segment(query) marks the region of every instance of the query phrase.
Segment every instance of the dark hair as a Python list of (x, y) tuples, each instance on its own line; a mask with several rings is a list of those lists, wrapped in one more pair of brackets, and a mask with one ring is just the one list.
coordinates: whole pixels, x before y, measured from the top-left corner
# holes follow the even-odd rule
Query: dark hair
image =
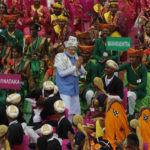
[(127, 140), (129, 140), (133, 142), (134, 146), (139, 147), (139, 142), (138, 138), (136, 134), (129, 134), (127, 138)]
[(14, 46), (13, 45), (13, 49), (15, 49), (18, 53), (22, 55), (23, 51), (23, 47), (17, 44)]
[(1, 43), (5, 44), (6, 42), (6, 37), (2, 35), (0, 35), (0, 43)]
[(37, 146), (39, 150), (45, 150), (47, 146), (47, 138), (43, 137), (39, 137), (37, 141)]
[(7, 5), (3, 2), (1, 0), (0, 4), (4, 6), (5, 8), (5, 14), (8, 14), (7, 9)]

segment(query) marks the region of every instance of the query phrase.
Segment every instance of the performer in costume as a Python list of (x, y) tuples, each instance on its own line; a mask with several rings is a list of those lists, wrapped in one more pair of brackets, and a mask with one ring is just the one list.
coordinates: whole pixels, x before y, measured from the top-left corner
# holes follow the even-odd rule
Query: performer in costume
[(101, 1), (102, 0), (98, 0), (98, 3), (93, 6), (95, 7), (93, 7), (95, 12), (96, 12), (98, 16), (99, 22), (102, 22), (104, 18), (103, 19), (104, 13), (106, 13), (108, 8), (106, 7), (105, 2), (106, 4), (105, 0)]
[(7, 8), (5, 4), (6, 3), (0, 2), (0, 32), (4, 31), (2, 30), (5, 29), (6, 25), (6, 21), (3, 16), (5, 14), (7, 14)]
[(57, 41), (59, 41), (60, 45), (62, 43), (63, 45), (65, 40), (66, 42), (69, 38), (69, 36), (73, 36), (74, 34), (72, 29), (68, 21), (68, 18), (62, 14), (59, 16), (58, 17), (58, 21), (59, 29), (58, 36), (56, 40)]
[[(119, 71), (124, 70), (128, 71), (127, 72), (127, 76), (128, 86), (127, 84), (128, 90), (128, 95), (129, 113), (129, 119), (132, 119), (134, 116), (136, 101), (136, 100), (140, 98), (144, 98), (146, 95), (147, 76), (147, 71), (146, 66), (142, 64), (142, 60), (143, 52), (142, 50), (137, 50), (130, 48), (128, 49), (128, 53), (130, 57), (130, 62), (128, 63), (122, 64), (124, 65), (119, 66)], [(142, 100), (139, 105), (143, 106), (142, 105)]]
[(42, 137), (39, 139), (37, 140), (41, 140), (41, 139), (46, 140), (46, 146), (45, 150), (50, 150), (48, 149), (53, 150), (61, 150), (61, 146), (59, 140), (58, 142), (58, 138), (57, 140), (53, 135), (53, 127), (52, 126), (48, 124), (44, 124), (41, 128), (41, 131)]
[(64, 139), (70, 139), (71, 142), (72, 140), (72, 136), (74, 133), (72, 126), (72, 125), (69, 121), (65, 116), (65, 111), (66, 107), (63, 101), (61, 100), (59, 100), (55, 102), (54, 105), (55, 112), (58, 118), (58, 122), (56, 130), (56, 134), (57, 133), (59, 138)]
[(94, 94), (92, 86), (92, 84), (94, 77), (98, 76), (97, 66), (96, 61), (95, 62), (92, 58), (91, 60), (90, 57), (95, 46), (90, 46), (78, 45), (80, 52), (80, 54), (83, 58), (83, 65), (84, 67), (86, 72), (84, 76), (80, 76), (79, 80), (80, 94), (81, 102), (88, 104), (89, 104), (90, 101)]
[(26, 26), (24, 29), (24, 35), (30, 35), (30, 30), (28, 26), (33, 23), (36, 23), (40, 25), (41, 27), (41, 31), (37, 34), (40, 36), (45, 36), (43, 37), (47, 36), (46, 37), (50, 36), (50, 33), (52, 29), (49, 22), (50, 22), (50, 16), (48, 8), (44, 6), (41, 4), (41, 0), (33, 0), (34, 4), (28, 9), (26, 9), (24, 16), (24, 22)]
[(21, 46), (17, 45), (12, 49), (13, 51), (13, 58), (8, 61), (9, 67), (9, 73), (16, 74), (20, 74), (22, 79), (21, 86), (21, 87), (20, 91), (19, 91), (22, 97), (22, 99), (24, 99), (26, 95), (25, 94), (28, 90), (32, 90), (33, 79), (30, 72), (30, 63), (29, 61), (25, 61), (22, 56), (23, 52), (23, 48)]
[(81, 112), (80, 108), (79, 95), (79, 75), (83, 75), (85, 72), (85, 71), (82, 65), (83, 60), (82, 57), (77, 58), (76, 53), (77, 43), (77, 39), (74, 37), (70, 37), (70, 40), (65, 42), (65, 52), (63, 53), (58, 53), (55, 58), (55, 62), (54, 65), (56, 68), (56, 85), (57, 85), (59, 89), (60, 95), (69, 111), (69, 120), (72, 121), (73, 114), (80, 114)]
[(150, 149), (150, 143), (149, 139), (150, 129), (149, 131), (150, 127), (150, 109), (147, 107), (142, 107), (140, 110), (140, 118), (139, 116), (140, 129), (141, 135), (143, 139), (143, 145), (144, 143), (148, 144), (148, 150)]
[(8, 133), (8, 140), (10, 144), (11, 148), (15, 148), (15, 146), (20, 145), (22, 144), (23, 140), (23, 129), (21, 125), (17, 120), (18, 114), (19, 116), (19, 111), (17, 107), (13, 105), (11, 105), (7, 107), (6, 112), (9, 122)]
[(116, 37), (126, 36), (126, 27), (125, 18), (121, 12), (119, 11), (118, 10), (118, 2), (116, 1), (110, 1), (109, 5), (110, 7), (110, 11), (108, 11), (108, 12), (104, 14), (104, 22), (108, 24), (114, 25), (115, 27), (114, 32), (109, 36)]
[(109, 59), (113, 60), (117, 62), (118, 60), (118, 53), (114, 51), (106, 51), (106, 37), (108, 37), (111, 33), (113, 26), (114, 25), (104, 24), (100, 24), (100, 28), (102, 32), (101, 33), (101, 38), (96, 39), (95, 42), (95, 48), (93, 52), (93, 55), (96, 60), (97, 60), (99, 68), (99, 76), (102, 77), (104, 73), (105, 63), (108, 59)]
[(76, 32), (77, 30), (81, 31), (83, 30), (82, 26), (82, 22), (83, 12), (82, 7), (79, 0), (75, 0), (71, 1), (69, 0), (65, 0), (64, 3), (65, 8), (68, 9), (68, 13), (70, 17), (69, 18), (69, 22), (71, 26), (71, 27), (73, 30), (73, 32)]
[(53, 8), (53, 14), (51, 16), (51, 23), (52, 23), (56, 34), (60, 33), (59, 32), (59, 26), (57, 22), (58, 16), (61, 15), (63, 9), (63, 5), (57, 2), (58, 3), (54, 3)]
[(31, 37), (29, 39), (29, 44), (28, 42), (26, 43), (25, 52), (26, 57), (31, 63), (31, 71), (34, 82), (33, 86), (32, 84), (33, 89), (37, 88), (41, 88), (42, 86), (42, 82), (44, 77), (45, 71), (45, 62), (44, 58), (48, 53), (48, 42), (46, 38), (44, 37), (38, 37), (38, 32), (40, 27), (36, 24), (32, 24), (30, 25), (30, 29)]
[(7, 46), (7, 42), (5, 36), (1, 35), (0, 36), (0, 67), (1, 71), (0, 71), (2, 74), (7, 67), (8, 67), (7, 64), (7, 63), (11, 56), (11, 47)]
[(77, 114), (73, 117), (73, 124), (76, 128), (77, 130), (77, 134), (76, 132), (75, 138), (74, 149), (77, 150), (81, 150), (79, 149), (85, 150), (89, 150), (90, 148), (89, 142), (89, 138), (87, 133), (82, 126), (83, 124), (83, 120), (82, 116), (81, 116)]
[(148, 75), (150, 71), (150, 49), (149, 48), (145, 50), (144, 51), (142, 62), (146, 65), (148, 71)]
[(114, 74), (118, 69), (119, 68), (117, 63), (115, 61), (111, 60), (107, 60), (106, 62), (105, 71), (105, 76), (101, 79), (103, 79), (104, 87), (104, 88), (109, 95), (108, 96), (110, 100), (114, 98), (115, 98), (120, 101), (122, 101), (123, 97), (123, 84), (121, 80)]
[[(113, 148), (114, 150), (116, 146), (115, 145), (115, 141), (119, 142), (123, 142), (128, 135), (129, 133), (128, 123), (126, 113), (122, 104), (118, 101), (114, 99), (114, 101), (113, 99), (109, 105), (108, 110), (106, 114), (105, 123), (105, 134), (104, 139), (107, 139), (111, 144)], [(112, 123), (113, 121), (114, 125), (112, 127)]]
[(150, 21), (146, 21), (144, 25), (144, 32), (139, 36), (137, 40), (138, 40), (137, 43), (137, 47), (141, 48), (142, 49), (146, 49), (150, 47), (150, 29), (149, 31), (150, 25)]
[(8, 128), (8, 127), (4, 125), (0, 125), (0, 146), (1, 150), (10, 150), (10, 148), (11, 150), (10, 145), (7, 138)]
[(17, 20), (19, 16), (17, 15), (4, 15), (4, 17), (7, 23), (8, 27), (8, 28), (3, 30), (0, 34), (0, 35), (4, 35), (6, 38), (6, 39), (11, 46), (13, 45), (14, 47), (17, 43), (18, 44), (23, 47), (23, 33), (15, 28), (15, 25)]

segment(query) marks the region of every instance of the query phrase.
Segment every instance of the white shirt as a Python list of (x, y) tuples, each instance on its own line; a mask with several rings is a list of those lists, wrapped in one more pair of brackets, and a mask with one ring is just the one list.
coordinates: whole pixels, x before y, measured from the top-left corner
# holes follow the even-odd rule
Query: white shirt
[(112, 77), (113, 78), (108, 79), (107, 76), (106, 74), (105, 79), (105, 83), (107, 87), (113, 79), (114, 78), (114, 74)]

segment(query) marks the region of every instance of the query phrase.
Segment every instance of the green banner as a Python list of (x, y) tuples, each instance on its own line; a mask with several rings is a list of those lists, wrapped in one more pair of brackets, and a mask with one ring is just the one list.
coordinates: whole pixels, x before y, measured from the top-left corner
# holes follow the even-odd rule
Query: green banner
[(106, 42), (106, 50), (110, 51), (108, 50), (117, 51), (127, 51), (129, 47), (130, 49), (131, 47), (131, 40), (132, 42), (131, 38), (125, 37), (107, 37)]

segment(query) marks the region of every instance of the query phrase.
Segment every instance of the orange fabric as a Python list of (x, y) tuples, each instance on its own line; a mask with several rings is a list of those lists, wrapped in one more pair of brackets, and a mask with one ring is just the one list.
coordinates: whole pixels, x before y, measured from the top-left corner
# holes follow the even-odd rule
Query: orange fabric
[(9, 59), (8, 64), (8, 65), (13, 66), (14, 64), (14, 63), (13, 59)]
[(5, 59), (3, 57), (1, 60), (1, 64), (4, 65), (4, 63)]
[(104, 29), (109, 29), (109, 31), (113, 31), (115, 26), (110, 24), (99, 24), (100, 30), (102, 31)]
[(53, 74), (53, 68), (51, 68), (47, 70), (48, 75), (50, 78)]
[(3, 15), (3, 16), (6, 21), (6, 22), (11, 21), (17, 21), (17, 20), (19, 17), (19, 15)]
[(115, 148), (115, 144), (113, 143), (117, 140), (119, 142), (121, 142), (128, 136), (129, 132), (127, 117), (124, 109), (123, 105), (116, 100), (113, 100), (111, 104), (109, 106), (108, 110), (106, 114), (105, 123), (105, 136), (104, 138), (108, 140), (111, 144), (113, 148), (114, 150)]
[(139, 120), (140, 124), (140, 131), (143, 139), (143, 143), (148, 143), (148, 150), (150, 150), (150, 109), (148, 108), (144, 108), (142, 112), (141, 113)]
[(90, 35), (88, 31), (84, 32), (77, 31), (75, 32), (76, 36), (78, 36), (82, 38), (88, 38)]
[(83, 51), (84, 53), (84, 51), (92, 53), (91, 52), (94, 50), (95, 46), (95, 45), (90, 46), (82, 45), (79, 44), (78, 46), (81, 52)]
[(143, 56), (143, 50), (140, 49), (138, 50), (131, 48), (129, 48), (128, 51), (129, 56)]
[(92, 142), (91, 140), (91, 150), (99, 150), (102, 146), (101, 145), (97, 143), (96, 145), (93, 140)]
[(150, 55), (150, 48), (145, 50), (144, 49), (144, 53), (147, 55)]

